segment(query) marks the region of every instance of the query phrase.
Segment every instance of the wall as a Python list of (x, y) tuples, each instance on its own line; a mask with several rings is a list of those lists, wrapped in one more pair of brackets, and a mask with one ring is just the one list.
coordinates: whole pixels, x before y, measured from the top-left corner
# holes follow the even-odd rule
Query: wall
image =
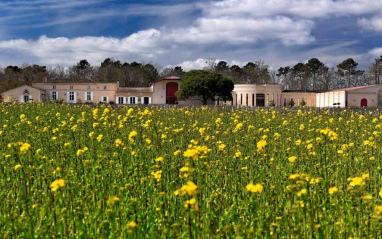
[(166, 104), (166, 84), (172, 82), (178, 83), (178, 87), (180, 87), (181, 80), (162, 80), (160, 81), (154, 82), (152, 86), (153, 88), (153, 95), (152, 104)]
[(236, 84), (232, 93), (233, 99), (233, 105), (256, 106), (256, 94), (265, 94), (265, 106), (269, 106), (271, 100), (274, 100), (275, 106), (280, 106), (281, 103), (282, 87), (281, 85), (266, 85), (246, 84)]
[[(316, 103), (316, 107), (339, 107), (343, 108), (346, 107), (346, 96), (347, 92), (345, 91), (328, 91), (330, 92), (318, 93), (316, 95), (317, 100)], [(340, 103), (340, 105), (334, 105), (336, 102), (336, 104)]]
[(119, 103), (117, 99), (119, 97), (125, 97), (125, 100), (126, 104), (129, 104), (128, 98), (131, 97), (137, 97), (138, 99), (138, 101), (136, 101), (136, 104), (143, 104), (142, 97), (148, 97), (150, 98), (149, 101), (152, 105), (153, 97), (153, 93), (151, 92), (126, 92), (120, 91), (122, 92), (117, 91), (115, 95), (116, 95), (114, 99), (113, 99), (118, 105)]
[[(76, 97), (75, 102), (69, 102), (72, 103), (77, 103), (79, 98), (83, 104), (87, 102), (92, 103), (99, 103), (103, 97), (108, 97), (109, 101), (115, 101), (115, 94), (118, 88), (118, 83), (52, 83), (44, 82), (42, 83), (33, 83), (33, 86), (40, 89), (46, 90), (46, 96), (50, 101), (51, 92), (58, 92), (58, 100), (62, 99), (67, 101), (67, 92), (76, 92)], [(87, 101), (85, 97), (85, 92), (93, 92), (93, 96), (92, 100)], [(53, 89), (53, 86), (56, 86), (56, 89)], [(73, 89), (70, 89), (70, 86), (73, 86)], [(106, 85), (106, 90), (103, 89)], [(90, 89), (87, 88), (90, 86)]]
[[(194, 106), (192, 105), (198, 106), (203, 105), (202, 101), (196, 97), (192, 98), (188, 100), (184, 101), (179, 101), (178, 104), (184, 106)], [(215, 105), (215, 101), (213, 101), (210, 99), (207, 100), (207, 105)]]
[(10, 101), (22, 102), (21, 97), (22, 96), (24, 95), (24, 91), (27, 90), (29, 91), (29, 95), (32, 97), (33, 101), (41, 102), (43, 99), (41, 98), (41, 94), (44, 94), (45, 92), (26, 85), (4, 92), (3, 94), (2, 94), (4, 102), (9, 102), (8, 98), (9, 99), (10, 97)]
[(360, 107), (361, 105), (361, 100), (363, 99), (367, 99), (367, 107), (378, 107), (378, 94), (375, 92), (349, 92), (348, 95), (348, 106), (351, 107)]
[(289, 100), (293, 99), (294, 103), (295, 101), (295, 106), (300, 106), (301, 101), (302, 102), (303, 98), (305, 102), (307, 107), (315, 107), (316, 105), (316, 93), (314, 92), (284, 92), (282, 93), (281, 106), (284, 106), (284, 102), (287, 104)]

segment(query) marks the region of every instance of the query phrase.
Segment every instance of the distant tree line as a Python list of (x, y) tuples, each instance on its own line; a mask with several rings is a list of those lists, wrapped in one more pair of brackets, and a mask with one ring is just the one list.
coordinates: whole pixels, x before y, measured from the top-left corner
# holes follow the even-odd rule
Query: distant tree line
[[(280, 67), (278, 70), (272, 69), (262, 60), (248, 63), (242, 67), (235, 65), (230, 66), (227, 62), (210, 59), (206, 60), (206, 66), (203, 70), (218, 73), (232, 80), (234, 84), (282, 84), (285, 90), (318, 91), (371, 84), (377, 84), (382, 83), (382, 57), (375, 59), (373, 63), (365, 70), (358, 69), (358, 63), (351, 58), (345, 60), (335, 67), (326, 65), (316, 58), (311, 59), (305, 63), (298, 63), (293, 66)], [(56, 79), (68, 78), (75, 80), (91, 79), (96, 82), (114, 82), (119, 81), (122, 87), (147, 87), (152, 82), (161, 78), (169, 76), (177, 76), (182, 78), (186, 73), (180, 66), (164, 68), (152, 63), (125, 62), (123, 63), (118, 60), (107, 58), (98, 66), (93, 66), (86, 60), (82, 60), (76, 64), (70, 67), (66, 67), (59, 65), (52, 67), (24, 64), (21, 66), (8, 66), (4, 68), (0, 68), (0, 92), (14, 88), (24, 84), (29, 84), (34, 81), (53, 81)]]

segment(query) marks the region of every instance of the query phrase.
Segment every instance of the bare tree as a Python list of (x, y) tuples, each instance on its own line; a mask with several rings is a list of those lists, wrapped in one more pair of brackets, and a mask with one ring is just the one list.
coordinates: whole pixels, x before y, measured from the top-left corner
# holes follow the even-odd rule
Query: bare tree
[(381, 58), (375, 59), (375, 62), (371, 64), (367, 71), (370, 78), (370, 83), (373, 84), (378, 84), (382, 83), (382, 55), (379, 57)]
[(215, 70), (217, 63), (216, 64), (216, 59), (212, 58), (209, 58), (205, 61), (206, 65), (203, 69), (208, 71), (212, 71), (211, 72)]

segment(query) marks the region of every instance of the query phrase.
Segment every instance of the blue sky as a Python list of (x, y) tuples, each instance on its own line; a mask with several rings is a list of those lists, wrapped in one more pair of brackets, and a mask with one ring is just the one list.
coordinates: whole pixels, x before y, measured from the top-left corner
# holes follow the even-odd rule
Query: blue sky
[(242, 65), (249, 61), (263, 60), (272, 67), (291, 65), (316, 57), (327, 64), (334, 66), (351, 56), (359, 63), (361, 68), (366, 68), (374, 59), (382, 55), (382, 0), (213, 0), (146, 0), (142, 1), (100, 0), (0, 0), (0, 65), (42, 64), (52, 66), (59, 64), (69, 66), (85, 58), (92, 64), (97, 65), (106, 58), (110, 57), (128, 62), (135, 61), (156, 63), (162, 67), (180, 65), (187, 69), (204, 67), (205, 59), (212, 58), (226, 61), (230, 64)]

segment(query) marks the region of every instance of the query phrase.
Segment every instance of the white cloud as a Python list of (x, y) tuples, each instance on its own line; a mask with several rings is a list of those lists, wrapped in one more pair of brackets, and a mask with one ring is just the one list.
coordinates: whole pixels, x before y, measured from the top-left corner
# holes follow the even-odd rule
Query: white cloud
[(130, 5), (127, 7), (122, 6), (118, 8), (104, 9), (103, 11), (95, 10), (90, 9), (85, 11), (81, 11), (81, 14), (75, 11), (64, 15), (52, 20), (37, 23), (26, 26), (20, 27), (18, 28), (39, 28), (60, 25), (72, 23), (76, 23), (90, 21), (94, 20), (107, 18), (121, 16), (158, 16), (167, 17), (177, 15), (185, 14), (190, 11), (194, 9), (194, 6), (190, 4), (177, 4), (179, 5), (166, 6), (168, 5), (158, 6), (134, 5)]
[(362, 27), (367, 30), (380, 31), (382, 31), (382, 16), (378, 16), (380, 17), (374, 17), (370, 19), (368, 19), (362, 18), (358, 20), (358, 24)]
[(333, 16), (357, 15), (375, 13), (381, 12), (382, 6), (382, 1), (378, 0), (297, 0), (225, 0), (218, 2), (212, 2), (208, 4), (201, 4), (208, 15), (216, 17), (228, 15), (259, 17), (263, 17), (277, 15), (291, 15), (306, 18), (313, 18)]
[(128, 55), (132, 58), (137, 55), (149, 59), (166, 51), (157, 44), (160, 42), (161, 34), (158, 30), (150, 29), (151, 30), (141, 31), (122, 39), (102, 37), (82, 37), (70, 39), (64, 37), (56, 38), (50, 38), (43, 36), (36, 41), (19, 39), (19, 40), (0, 41), (0, 49), (7, 50), (14, 50), (39, 59), (45, 64), (53, 65), (59, 63), (63, 63), (69, 65), (74, 63), (82, 59), (88, 59), (90, 62), (98, 64), (108, 56), (112, 56), (117, 58), (122, 57), (127, 58), (123, 55)]
[[(250, 0), (222, 0), (197, 5), (202, 11), (201, 15), (190, 24), (180, 28), (170, 22), (161, 28), (143, 30), (122, 38), (84, 36), (75, 38), (68, 38), (64, 37), (54, 38), (43, 36), (36, 40), (27, 40), (23, 39), (0, 41), (0, 52), (7, 52), (8, 56), (18, 58), (9, 60), (23, 62), (30, 60), (34, 63), (52, 65), (59, 63), (67, 65), (74, 64), (82, 59), (86, 59), (93, 64), (98, 64), (109, 56), (122, 61), (151, 61), (164, 65), (171, 65), (181, 62), (181, 66), (185, 69), (202, 69), (205, 65), (205, 58), (210, 56), (229, 60), (230, 65), (236, 64), (233, 59), (242, 65), (247, 61), (254, 61), (253, 57), (264, 60), (273, 66), (288, 65), (316, 57), (323, 61), (337, 63), (345, 57), (355, 55), (355, 51), (345, 51), (344, 47), (328, 43), (332, 48), (321, 48), (315, 45), (313, 51), (300, 46), (312, 44), (316, 40), (312, 34), (316, 18), (351, 15), (362, 15), (382, 14), (382, 0)], [(196, 9), (192, 4), (180, 4), (171, 6), (152, 6), (136, 5), (131, 8), (111, 9), (99, 12), (94, 9), (72, 17), (65, 14), (48, 22), (37, 22), (31, 27), (43, 27), (109, 17), (114, 16), (116, 12), (121, 15), (155, 15), (168, 16), (175, 12), (185, 12)], [(360, 19), (358, 24), (367, 29), (382, 30), (381, 18)], [(60, 4), (59, 0), (51, 0), (51, 4)], [(356, 55), (359, 59), (363, 57)]]
[[(204, 59), (200, 58), (194, 61), (185, 61), (181, 63), (176, 65), (176, 66), (180, 66), (186, 71), (188, 71), (194, 69), (202, 69), (208, 65), (206, 63), (207, 59)], [(175, 67), (172, 65), (170, 65), (166, 67)]]
[(371, 50), (370, 50), (368, 54), (372, 57), (375, 58), (380, 58), (378, 57), (382, 56), (382, 47), (378, 47), (380, 48), (375, 48)]
[(286, 45), (295, 45), (306, 44), (314, 41), (314, 37), (310, 36), (310, 32), (314, 24), (310, 21), (303, 20), (295, 21), (287, 17), (264, 18), (256, 19), (234, 18), (228, 17), (222, 17), (218, 18), (202, 18), (198, 19), (196, 26), (191, 27), (184, 29), (177, 29), (170, 33), (170, 38), (177, 42), (191, 42), (199, 44), (223, 42), (235, 45), (246, 43), (253, 43), (259, 40), (279, 40)]

